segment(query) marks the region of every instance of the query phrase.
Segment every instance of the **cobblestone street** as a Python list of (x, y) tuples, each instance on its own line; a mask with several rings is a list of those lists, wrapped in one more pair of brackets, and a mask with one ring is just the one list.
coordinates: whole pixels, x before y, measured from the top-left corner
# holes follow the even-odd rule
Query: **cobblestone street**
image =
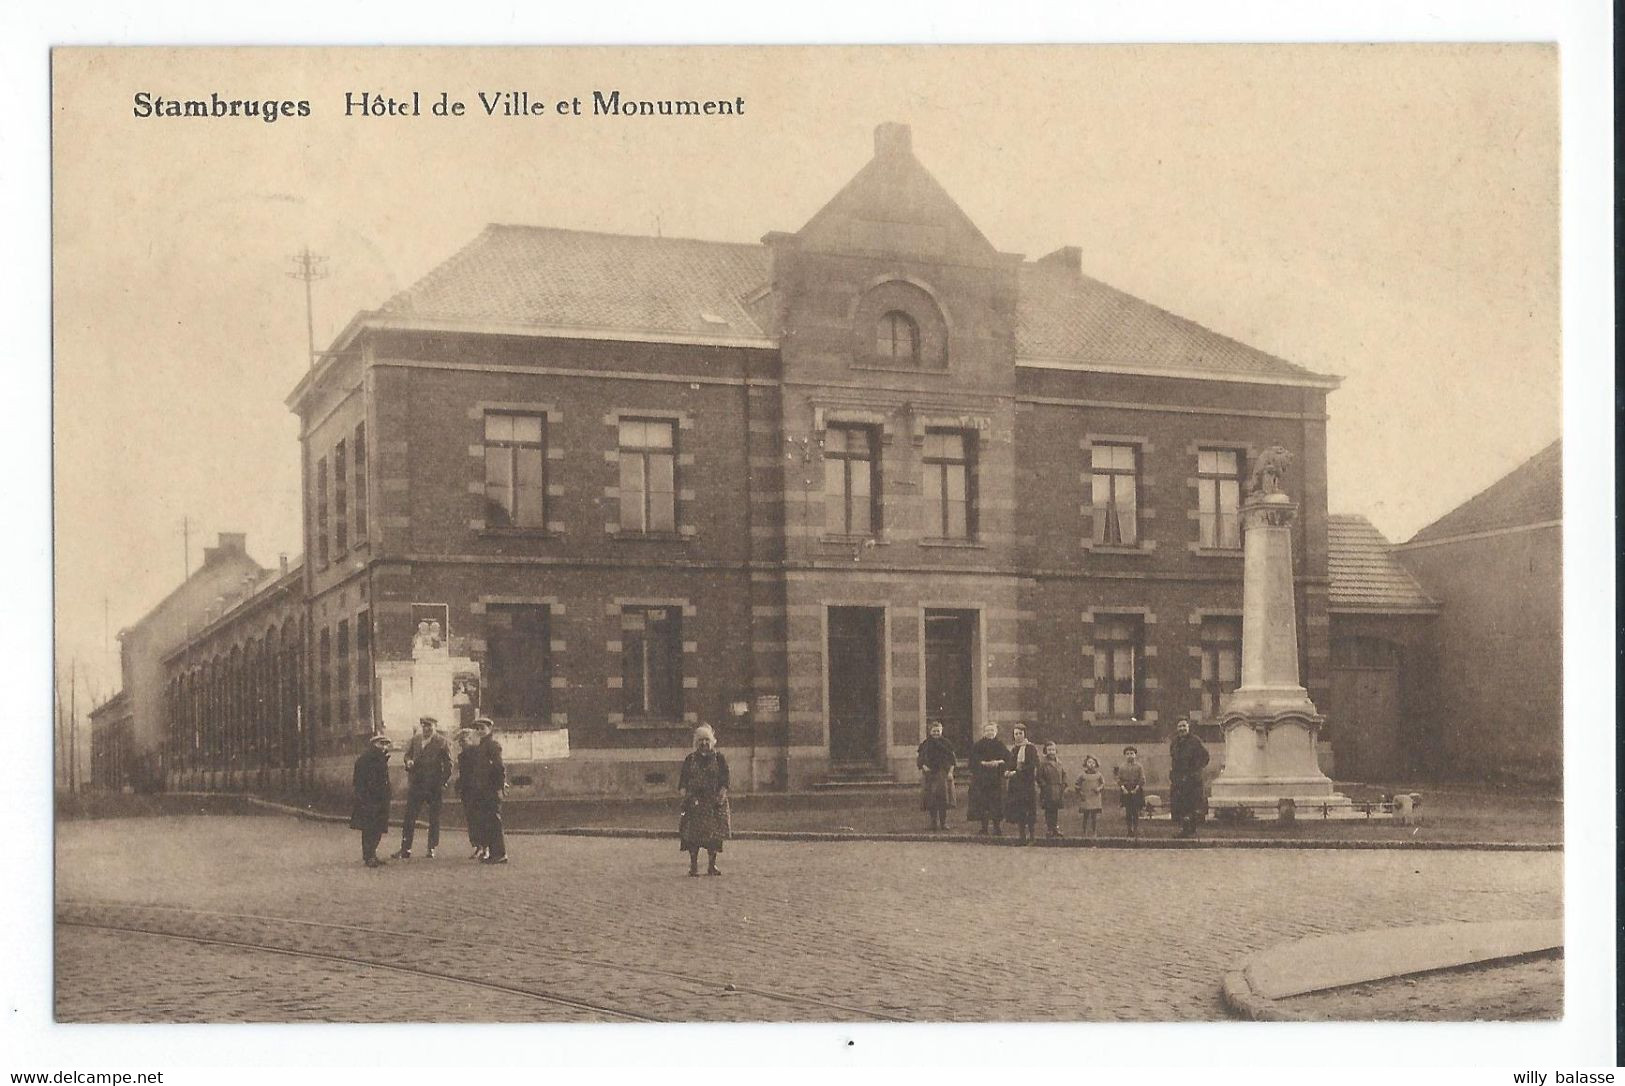
[(1220, 973), (1248, 953), (1300, 936), (1439, 921), (1535, 918), (1561, 914), (1561, 853), (1238, 850), (1165, 851), (991, 848), (957, 843), (808, 843), (734, 841), (722, 857), (725, 877), (690, 879), (674, 842), (515, 835), (505, 868), (474, 865), (459, 834), (448, 835), (442, 858), (364, 869), (353, 831), (290, 818), (215, 816), (63, 822), (58, 835), (57, 1013), (65, 1021), (553, 1021), (1194, 1020), (1222, 1018)]

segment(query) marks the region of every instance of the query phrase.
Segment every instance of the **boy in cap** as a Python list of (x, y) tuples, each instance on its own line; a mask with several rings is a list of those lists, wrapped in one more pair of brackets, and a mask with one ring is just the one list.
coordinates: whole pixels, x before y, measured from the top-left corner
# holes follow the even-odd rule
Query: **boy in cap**
[(388, 829), (391, 788), (388, 770), (388, 757), (391, 744), (387, 736), (379, 734), (371, 737), (365, 751), (355, 760), (353, 772), (353, 805), (350, 826), (362, 832), (362, 858), (368, 868), (377, 868), (386, 863), (377, 857), (377, 846)]

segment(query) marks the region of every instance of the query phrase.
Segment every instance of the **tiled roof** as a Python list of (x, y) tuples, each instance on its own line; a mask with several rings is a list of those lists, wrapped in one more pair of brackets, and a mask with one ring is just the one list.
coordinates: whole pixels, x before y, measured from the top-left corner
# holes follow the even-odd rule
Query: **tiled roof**
[(744, 308), (741, 298), (767, 282), (768, 254), (764, 246), (608, 234), (535, 227), (492, 224), (455, 255), (382, 307), (385, 315), (640, 334), (763, 336), (763, 331)]
[(1257, 376), (1319, 377), (1311, 371), (1243, 344), (1075, 271), (1023, 265), (1017, 333), (1019, 357), (1084, 361), (1183, 370), (1197, 370)]
[(1391, 555), (1389, 542), (1364, 516), (1333, 513), (1328, 518), (1328, 553), (1330, 582), (1328, 605), (1331, 610), (1412, 611), (1437, 609), (1437, 605), (1403, 566)]
[[(770, 258), (766, 246), (611, 234), (525, 226), (491, 225), (460, 251), (380, 309), (384, 317), (658, 337), (662, 335), (703, 335), (760, 338), (767, 334), (746, 309), (744, 298), (767, 285)], [(1311, 371), (1241, 344), (1074, 271), (1024, 265), (1016, 333), (1018, 357), (1045, 361), (1105, 364), (1269, 378), (1315, 378)]]
[(1561, 520), (1562, 514), (1562, 459), (1560, 438), (1483, 491), (1417, 532), (1408, 542), (1414, 543), (1440, 540), (1475, 533)]

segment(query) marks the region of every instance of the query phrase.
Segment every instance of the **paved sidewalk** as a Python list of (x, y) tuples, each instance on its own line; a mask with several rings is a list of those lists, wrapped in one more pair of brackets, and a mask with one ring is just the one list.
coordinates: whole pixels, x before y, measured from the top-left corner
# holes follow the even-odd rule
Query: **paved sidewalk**
[(1292, 1006), (1278, 1003), (1291, 997), (1426, 973), (1553, 954), (1563, 949), (1563, 925), (1560, 916), (1542, 919), (1467, 922), (1461, 921), (1416, 926), (1394, 927), (1301, 938), (1255, 953), (1226, 975), (1223, 988), (1227, 1004), (1243, 1016), (1257, 1018), (1297, 1018)]
[[(619, 1020), (628, 1015), (683, 1021), (984, 1021), (1199, 1020), (1229, 1017), (1219, 987), (1227, 966), (1292, 939), (1422, 922), (1536, 919), (1561, 912), (1562, 854), (1382, 851), (1023, 849), (940, 842), (729, 842), (720, 879), (685, 878), (687, 862), (670, 840), (516, 835), (503, 868), (472, 864), (458, 835), (447, 834), (443, 857), (366, 870), (358, 861), (358, 834), (334, 825), (279, 816), (208, 816), (63, 822), (58, 829), (58, 1013), (78, 1021), (582, 1020)], [(403, 970), (413, 970), (423, 998), (390, 1007)]]

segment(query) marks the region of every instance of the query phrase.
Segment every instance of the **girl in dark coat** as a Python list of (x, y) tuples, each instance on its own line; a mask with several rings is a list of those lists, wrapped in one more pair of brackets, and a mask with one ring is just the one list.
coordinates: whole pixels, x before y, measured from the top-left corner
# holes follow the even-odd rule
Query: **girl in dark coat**
[(984, 727), (984, 737), (973, 746), (971, 754), (971, 780), (968, 819), (981, 822), (980, 835), (986, 835), (992, 822), (994, 834), (1002, 836), (1004, 775), (1010, 752), (997, 737), (997, 724), (987, 723)]
[(930, 724), (928, 738), (920, 744), (917, 753), (917, 765), (922, 773), (922, 809), (930, 814), (932, 831), (947, 828), (947, 812), (954, 804), (954, 772), (956, 764), (956, 753), (943, 735), (943, 727), (940, 721), (932, 720)]
[(1170, 783), (1170, 806), (1172, 817), (1181, 824), (1180, 837), (1195, 837), (1197, 823), (1205, 816), (1205, 798), (1203, 792), (1203, 772), (1209, 761), (1209, 754), (1201, 740), (1191, 732), (1188, 721), (1181, 719), (1176, 726), (1176, 734), (1170, 745), (1171, 770)]
[(362, 832), (362, 859), (369, 868), (381, 867), (385, 862), (377, 857), (377, 846), (388, 831), (391, 790), (388, 768), (390, 741), (386, 735), (374, 735), (367, 748), (355, 761), (353, 772), (353, 803), (350, 827)]
[(708, 875), (722, 875), (717, 865), (717, 856), (731, 831), (731, 820), (728, 796), (729, 772), (726, 760), (715, 748), (716, 735), (710, 725), (701, 725), (695, 732), (695, 749), (686, 758), (682, 766), (679, 785), (684, 797), (679, 826), (680, 849), (690, 854), (690, 876), (698, 876), (698, 852), (703, 847), (708, 853)]

